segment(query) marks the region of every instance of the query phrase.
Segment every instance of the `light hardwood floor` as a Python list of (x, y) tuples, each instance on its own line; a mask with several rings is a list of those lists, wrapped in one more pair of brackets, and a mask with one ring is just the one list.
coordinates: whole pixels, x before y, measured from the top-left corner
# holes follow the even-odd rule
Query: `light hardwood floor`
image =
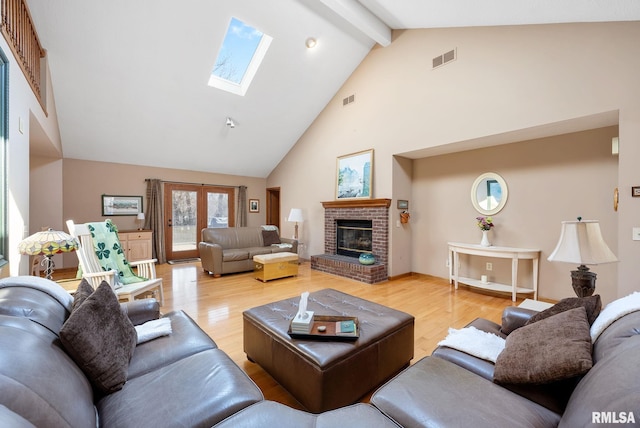
[[(326, 288), (332, 288), (409, 313), (415, 317), (415, 342), (413, 363), (430, 354), (446, 335), (449, 327), (461, 328), (477, 317), (486, 318), (499, 323), (503, 309), (512, 304), (510, 295), (490, 294), (463, 286), (456, 290), (445, 279), (423, 275), (412, 275), (374, 285), (369, 285), (352, 280), (311, 270), (309, 262), (301, 263), (298, 277), (278, 279), (264, 283), (255, 279), (252, 272), (228, 275), (216, 278), (203, 272), (200, 262), (157, 266), (157, 274), (163, 278), (164, 306), (160, 309), (165, 313), (175, 310), (183, 310), (197, 322), (214, 340), (254, 381), (262, 391), (266, 399), (277, 401), (298, 409), (304, 409), (295, 399), (256, 364), (249, 362), (243, 352), (242, 313), (245, 309), (300, 295), (304, 291), (313, 291)], [(519, 297), (517, 304), (524, 299)]]

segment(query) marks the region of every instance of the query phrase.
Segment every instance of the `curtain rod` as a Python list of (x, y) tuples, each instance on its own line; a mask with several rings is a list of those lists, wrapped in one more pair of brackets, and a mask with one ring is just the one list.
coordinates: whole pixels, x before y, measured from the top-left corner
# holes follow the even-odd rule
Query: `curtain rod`
[[(169, 181), (161, 180), (160, 179), (161, 183), (182, 184), (192, 185), (207, 186), (218, 187), (235, 188), (246, 187), (244, 186), (237, 186), (227, 185), (213, 184), (197, 183), (189, 182), (185, 182)], [(144, 179), (146, 183), (152, 179)]]

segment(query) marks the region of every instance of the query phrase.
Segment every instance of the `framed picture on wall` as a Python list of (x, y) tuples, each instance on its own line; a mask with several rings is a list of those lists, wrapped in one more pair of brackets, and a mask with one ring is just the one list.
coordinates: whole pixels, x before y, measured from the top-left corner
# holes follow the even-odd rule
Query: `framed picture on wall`
[(337, 162), (336, 191), (336, 199), (348, 199), (371, 198), (372, 194), (373, 153), (373, 149), (338, 157)]
[(259, 200), (257, 199), (250, 199), (249, 202), (249, 212), (254, 213), (258, 213), (259, 211)]
[(128, 196), (106, 195), (102, 195), (102, 216), (137, 216), (138, 214), (143, 212), (143, 200), (142, 196)]
[(397, 203), (397, 209), (408, 210), (409, 204), (408, 200), (398, 200)]

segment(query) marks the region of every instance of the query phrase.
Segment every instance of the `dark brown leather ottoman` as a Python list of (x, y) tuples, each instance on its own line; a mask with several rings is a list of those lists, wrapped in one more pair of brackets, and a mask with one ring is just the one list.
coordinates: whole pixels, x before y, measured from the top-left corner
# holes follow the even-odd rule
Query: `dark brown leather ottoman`
[(311, 412), (318, 413), (354, 403), (374, 388), (407, 366), (413, 357), (414, 343), (414, 317), (406, 313), (331, 289), (325, 289), (309, 294), (308, 309), (318, 315), (356, 316), (360, 325), (360, 337), (354, 341), (328, 341), (293, 339), (287, 334), (291, 320), (298, 310), (299, 296), (243, 311), (244, 335), (244, 350), (250, 360), (256, 362)]

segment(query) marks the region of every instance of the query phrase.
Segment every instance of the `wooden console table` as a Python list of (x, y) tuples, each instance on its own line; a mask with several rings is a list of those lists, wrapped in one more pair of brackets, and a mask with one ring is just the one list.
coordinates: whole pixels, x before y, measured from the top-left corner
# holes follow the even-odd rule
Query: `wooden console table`
[[(449, 283), (453, 281), (457, 290), (459, 282), (475, 287), (502, 292), (512, 292), (512, 301), (516, 302), (516, 297), (517, 293), (528, 294), (534, 293), (534, 299), (537, 300), (539, 259), (541, 250), (494, 246), (486, 247), (475, 244), (459, 243), (449, 242)], [(473, 256), (480, 256), (496, 258), (507, 258), (512, 260), (512, 281), (511, 285), (503, 284), (492, 282), (482, 282), (481, 280), (459, 276), (459, 271), (460, 265), (459, 258), (459, 254), (465, 254)], [(518, 287), (518, 261), (522, 259), (532, 260), (533, 289), (529, 288)]]

